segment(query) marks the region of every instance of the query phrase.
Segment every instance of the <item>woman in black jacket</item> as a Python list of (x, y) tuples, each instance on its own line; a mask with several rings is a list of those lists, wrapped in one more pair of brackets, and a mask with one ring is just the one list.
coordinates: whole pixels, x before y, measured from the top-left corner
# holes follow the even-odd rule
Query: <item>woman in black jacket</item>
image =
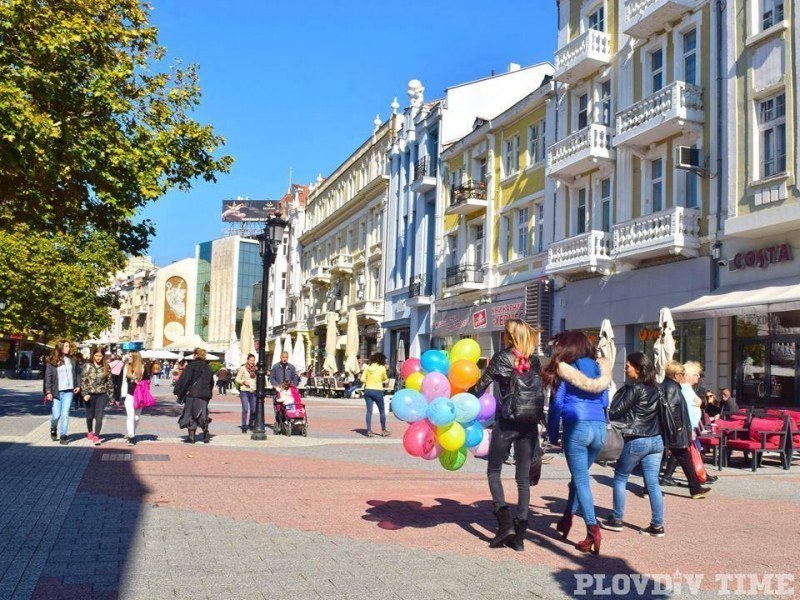
[(652, 515), (650, 526), (639, 531), (643, 534), (658, 537), (664, 537), (663, 518), (663, 498), (658, 479), (664, 447), (659, 411), (661, 393), (655, 378), (655, 369), (651, 360), (641, 352), (635, 352), (627, 356), (625, 371), (628, 381), (614, 396), (609, 411), (609, 419), (625, 423), (623, 433), (625, 444), (620, 457), (616, 463), (613, 487), (613, 501), (614, 509), (610, 518), (600, 524), (605, 530), (622, 531), (627, 481), (632, 471), (640, 462), (650, 502)]
[[(544, 419), (544, 397), (540, 362), (535, 354), (538, 343), (538, 333), (523, 321), (511, 318), (505, 325), (505, 339), (507, 347), (493, 355), (486, 371), (471, 392), (480, 397), (494, 382), (498, 383), (500, 394), (488, 457), (487, 477), (499, 528), (497, 533), (490, 543), (490, 547), (495, 548), (508, 544), (517, 551), (522, 551), (527, 524), (530, 495), (530, 466), (538, 441), (538, 423)], [(504, 498), (501, 476), (502, 465), (513, 443), (515, 452), (518, 498), (516, 515), (513, 519)]]
[(194, 360), (190, 361), (183, 371), (176, 385), (175, 392), (179, 400), (184, 402), (183, 412), (178, 422), (181, 429), (188, 428), (188, 434), (187, 443), (195, 443), (196, 430), (198, 426), (203, 429), (203, 443), (210, 443), (209, 424), (211, 420), (208, 416), (208, 405), (212, 396), (213, 386), (213, 373), (209, 365), (205, 362), (206, 356), (206, 350), (197, 347), (194, 351)]

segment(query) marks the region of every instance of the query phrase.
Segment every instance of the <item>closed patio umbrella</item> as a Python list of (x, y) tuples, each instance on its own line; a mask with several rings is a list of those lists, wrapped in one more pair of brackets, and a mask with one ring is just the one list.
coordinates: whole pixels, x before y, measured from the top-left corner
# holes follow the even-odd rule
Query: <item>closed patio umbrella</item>
[(241, 351), (238, 339), (234, 335), (230, 341), (229, 347), (225, 356), (226, 367), (237, 370), (244, 362), (241, 358)]
[(664, 307), (660, 310), (659, 317), (659, 321), (660, 335), (654, 344), (654, 363), (656, 371), (656, 378), (659, 383), (663, 381), (665, 376), (665, 364), (672, 360), (676, 349), (673, 334), (675, 326), (669, 307)]
[(303, 333), (298, 333), (292, 356), (291, 357), (291, 362), (296, 368), (298, 373), (301, 373), (307, 370), (306, 353)]
[[(598, 348), (599, 354), (608, 361), (613, 370), (617, 352), (614, 341), (615, 337), (611, 323), (609, 319), (604, 319), (601, 324), (599, 335)], [(612, 379), (610, 392), (613, 396), (616, 387)]]
[(359, 343), (357, 316), (355, 309), (351, 308), (348, 314), (348, 319), (346, 341), (346, 354), (345, 371), (353, 375), (358, 375), (359, 371), (358, 357)]
[(328, 313), (327, 324), (325, 352), (326, 355), (323, 364), (323, 371), (327, 371), (331, 375), (337, 372), (338, 368), (335, 357), (338, 333), (336, 323), (336, 319), (333, 313)]
[(404, 340), (400, 337), (397, 348), (397, 358), (395, 367), (398, 375), (402, 369), (402, 366), (406, 359), (406, 353)]
[(211, 350), (210, 345), (198, 335), (196, 334), (179, 339), (165, 347), (166, 350), (188, 350), (192, 351), (196, 348), (201, 348), (207, 350)]
[[(275, 343), (272, 356), (272, 365), (278, 362), (282, 353), (282, 346), (281, 337), (279, 336), (275, 338)], [(268, 364), (268, 369), (270, 366)]]
[(239, 366), (245, 363), (248, 355), (251, 354), (256, 355), (254, 341), (252, 314), (252, 310), (249, 305), (245, 307), (243, 314), (243, 318), (239, 337), (240, 341), (240, 355)]
[(287, 353), (291, 362), (293, 352), (292, 345), (292, 339), (290, 335), (286, 335), (282, 351)]

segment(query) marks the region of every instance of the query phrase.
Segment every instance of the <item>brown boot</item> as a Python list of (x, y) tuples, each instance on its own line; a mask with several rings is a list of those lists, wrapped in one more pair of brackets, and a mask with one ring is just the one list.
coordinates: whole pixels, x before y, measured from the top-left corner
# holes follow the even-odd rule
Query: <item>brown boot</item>
[(195, 435), (196, 437), (196, 430), (194, 429), (189, 429), (188, 432), (188, 436), (186, 442), (192, 444), (196, 443)]

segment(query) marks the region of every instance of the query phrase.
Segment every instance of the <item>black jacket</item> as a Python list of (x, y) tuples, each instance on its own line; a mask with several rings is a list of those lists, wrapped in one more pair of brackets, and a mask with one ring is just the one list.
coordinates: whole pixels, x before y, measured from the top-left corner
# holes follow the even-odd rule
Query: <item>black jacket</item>
[[(510, 347), (495, 353), (486, 370), (478, 382), (470, 391), (479, 397), (490, 387), (493, 382), (497, 382), (500, 392), (499, 403), (508, 402), (511, 391), (512, 375), (514, 371), (515, 358)], [(516, 386), (517, 404), (524, 405), (532, 404), (536, 412), (535, 421), (544, 420), (544, 392), (540, 374), (541, 370), (540, 362), (537, 356), (533, 355), (529, 357), (530, 369), (518, 377)], [(498, 410), (498, 415), (503, 411)]]
[(666, 402), (666, 408), (673, 417), (663, 424), (665, 445), (669, 448), (686, 449), (691, 443), (691, 423), (686, 402), (682, 394), (680, 384), (667, 377), (661, 385)]
[(203, 399), (210, 400), (212, 396), (213, 386), (213, 373), (209, 365), (204, 361), (196, 359), (189, 362), (183, 371), (175, 387), (175, 394), (180, 398), (184, 396)]
[[(59, 389), (57, 369), (58, 367), (47, 361), (44, 380), (44, 388), (45, 394), (52, 394), (56, 397), (61, 390)], [(74, 358), (70, 358), (71, 362), (73, 374), (73, 387), (68, 389), (72, 392), (74, 388), (80, 388), (81, 382), (82, 366), (78, 364)]]
[(659, 390), (657, 386), (648, 385), (638, 382), (627, 383), (615, 393), (609, 411), (609, 419), (613, 421), (619, 421), (626, 424), (621, 434), (626, 437), (649, 437), (662, 434), (659, 416)]

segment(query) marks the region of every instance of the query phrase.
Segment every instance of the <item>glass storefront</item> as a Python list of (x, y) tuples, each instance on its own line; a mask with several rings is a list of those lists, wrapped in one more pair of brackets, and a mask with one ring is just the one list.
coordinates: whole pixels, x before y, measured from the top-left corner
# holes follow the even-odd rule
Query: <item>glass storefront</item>
[(252, 309), (253, 325), (254, 333), (259, 331), (261, 317), (260, 310), (263, 267), (263, 263), (259, 253), (259, 244), (241, 242), (239, 249), (238, 279), (236, 293), (236, 333), (240, 332), (245, 307), (249, 305)]
[[(687, 320), (683, 321), (675, 321), (676, 329), (673, 333), (676, 350), (673, 358), (680, 362), (695, 361), (705, 365), (705, 355), (706, 333), (704, 320)], [(631, 326), (633, 336), (628, 336), (632, 341), (632, 347), (628, 348), (629, 352), (640, 351), (652, 358), (654, 354), (654, 343), (660, 336), (659, 323), (646, 323)]]
[(212, 242), (206, 242), (199, 245), (196, 297), (196, 318), (195, 333), (205, 340), (209, 339), (208, 338), (210, 290)]

